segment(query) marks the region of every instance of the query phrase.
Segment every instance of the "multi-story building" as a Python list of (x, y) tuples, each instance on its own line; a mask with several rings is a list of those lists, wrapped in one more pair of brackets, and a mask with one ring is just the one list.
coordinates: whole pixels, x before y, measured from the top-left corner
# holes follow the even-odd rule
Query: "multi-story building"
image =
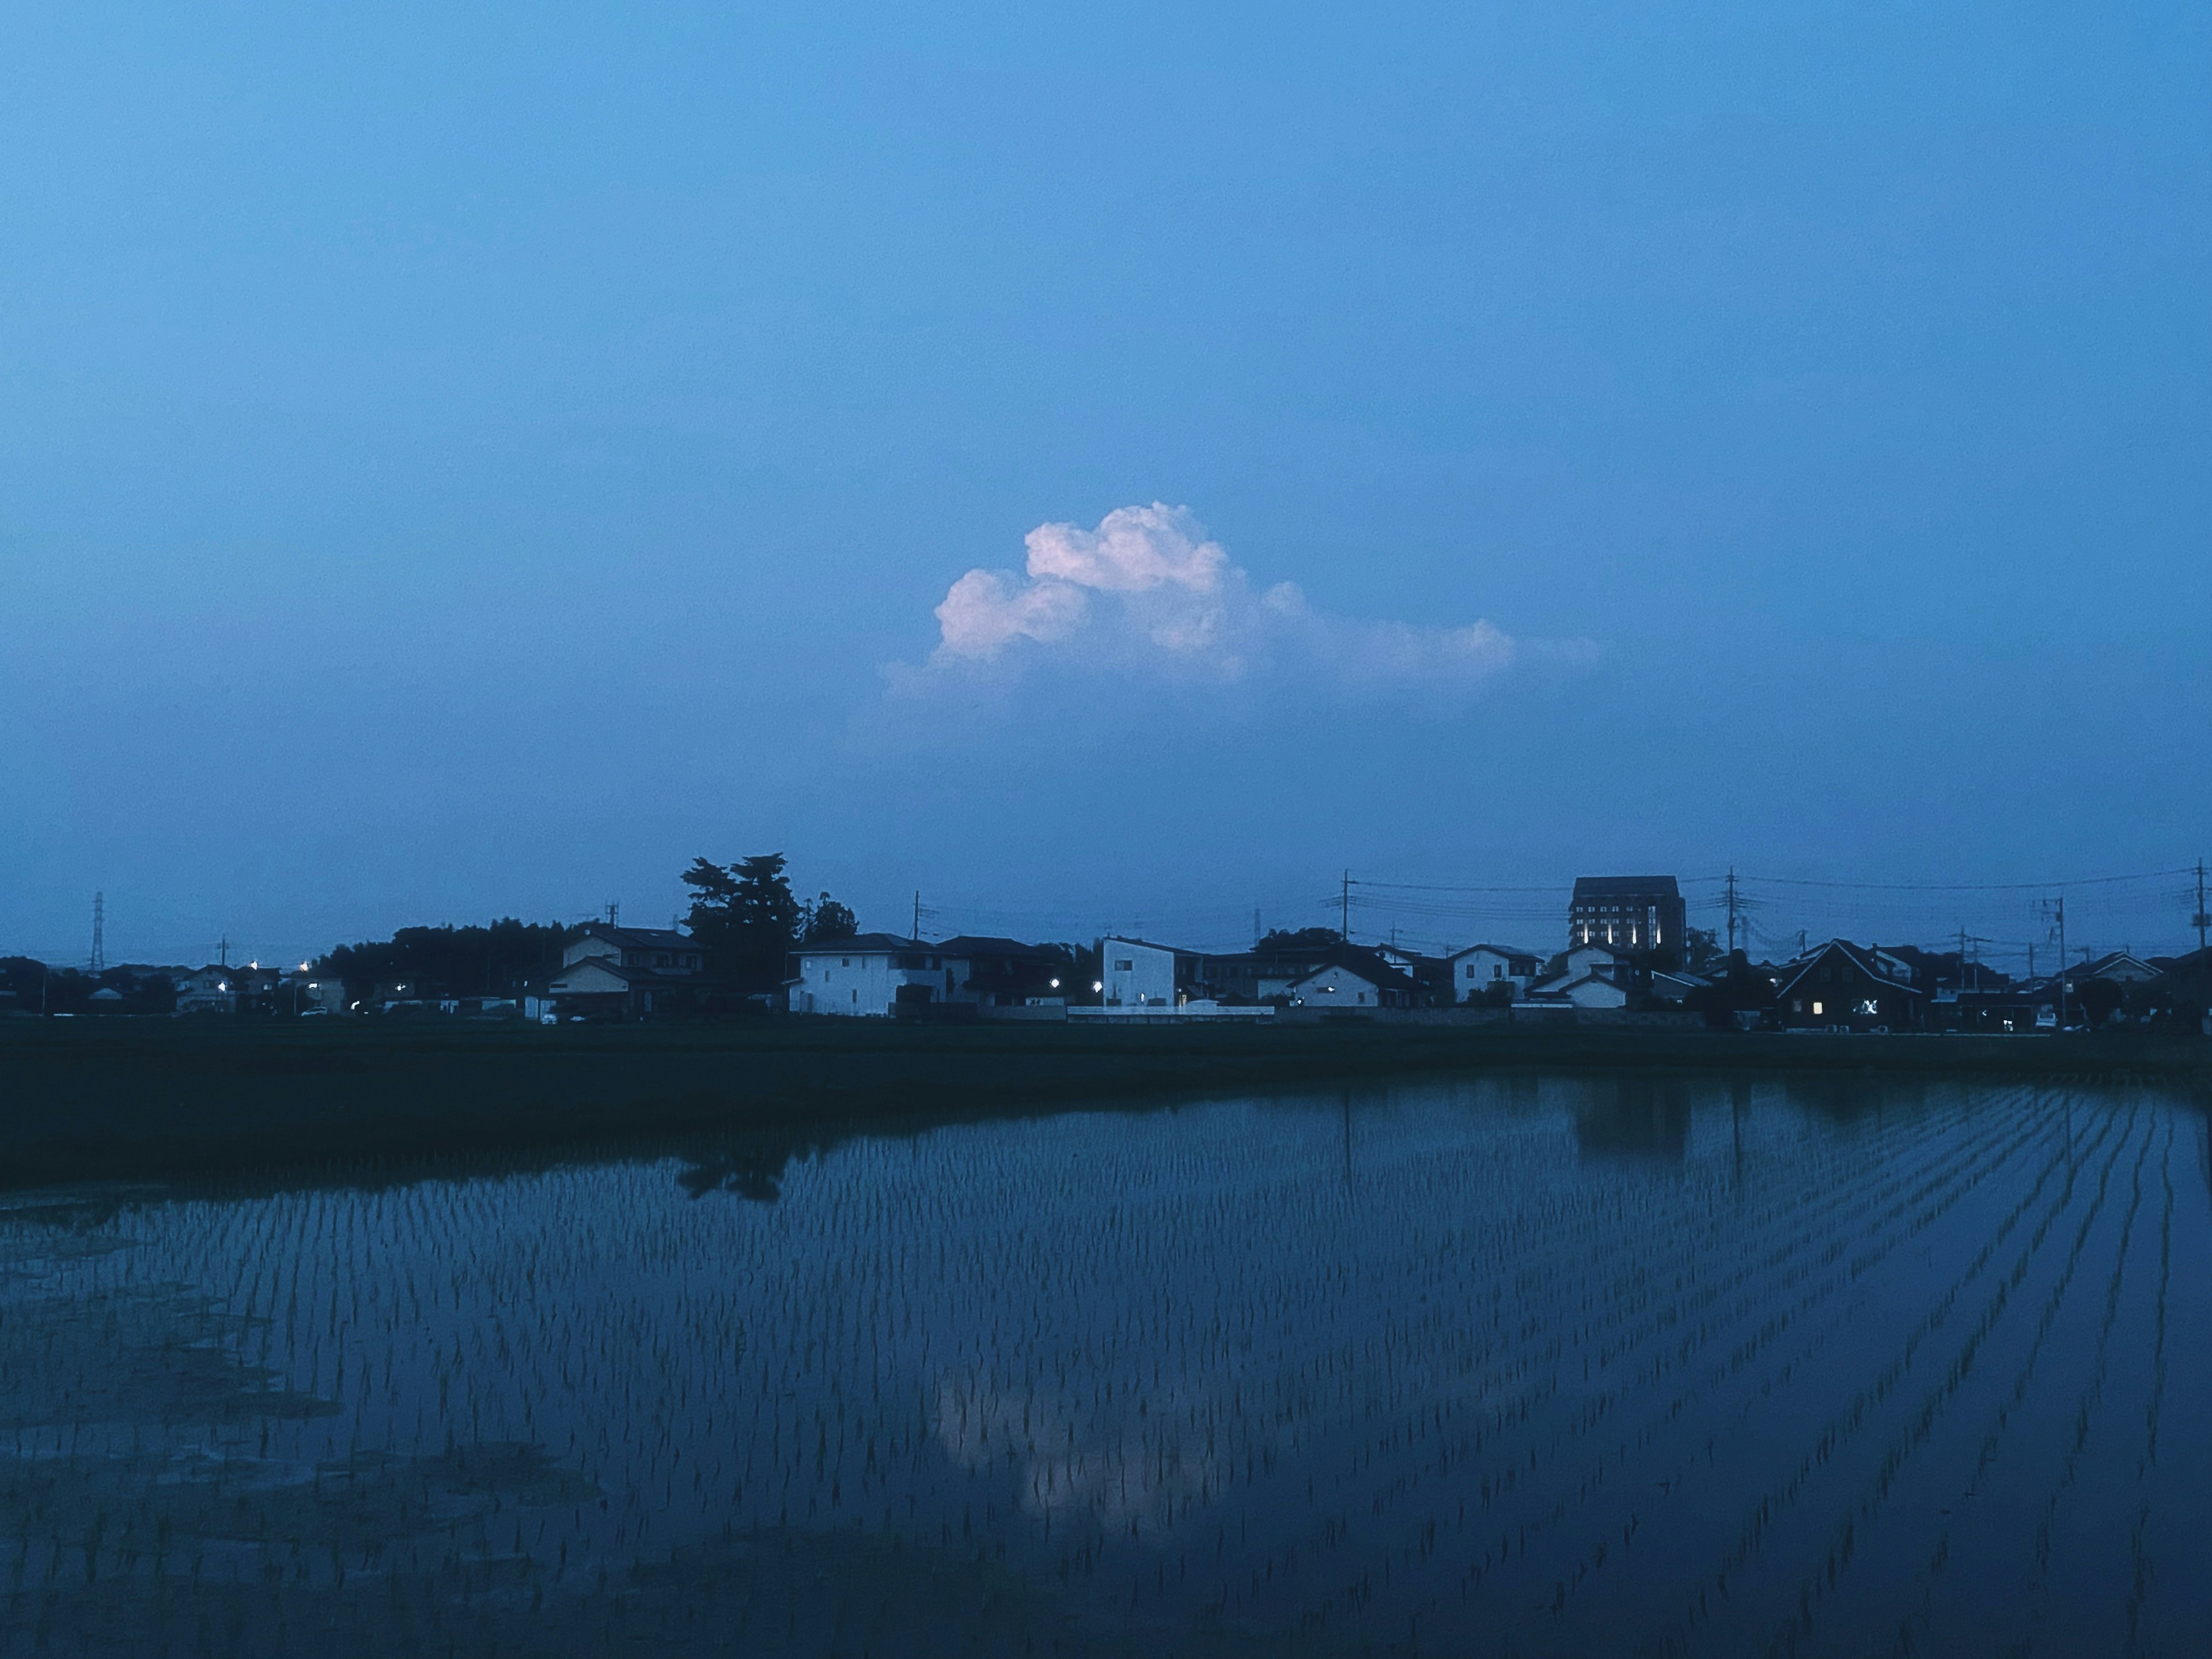
[(1685, 904), (1674, 876), (1579, 877), (1575, 883), (1570, 907), (1569, 945), (1602, 944), (1626, 950), (1682, 949), (1686, 942)]

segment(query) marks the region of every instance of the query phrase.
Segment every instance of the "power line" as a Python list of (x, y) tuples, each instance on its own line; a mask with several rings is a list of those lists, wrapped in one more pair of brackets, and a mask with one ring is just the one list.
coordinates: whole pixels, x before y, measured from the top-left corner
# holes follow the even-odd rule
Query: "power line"
[(2075, 878), (2054, 881), (2017, 883), (1875, 883), (1757, 876), (1745, 878), (1762, 884), (1876, 891), (1946, 892), (1976, 891), (2025, 891), (2048, 892), (2056, 889), (2129, 883), (2190, 875), (2194, 872), (2187, 867), (2131, 874)]

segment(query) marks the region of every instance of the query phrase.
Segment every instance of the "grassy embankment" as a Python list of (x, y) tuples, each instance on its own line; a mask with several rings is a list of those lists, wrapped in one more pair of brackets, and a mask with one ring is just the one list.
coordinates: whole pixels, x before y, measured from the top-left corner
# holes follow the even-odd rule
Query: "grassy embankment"
[(830, 1139), (858, 1124), (922, 1123), (1106, 1103), (1506, 1069), (1729, 1072), (2164, 1078), (2199, 1086), (2212, 1079), (2212, 1042), (2108, 1036), (1983, 1038), (1802, 1036), (1632, 1029), (1523, 1031), (1485, 1025), (1097, 1028), (1041, 1025), (939, 1028), (813, 1021), (717, 1026), (485, 1026), (335, 1021), (295, 1024), (152, 1021), (0, 1022), (0, 1186), (18, 1188), (91, 1179), (134, 1180), (337, 1162), (558, 1148), (604, 1148), (652, 1138), (772, 1131), (785, 1139)]

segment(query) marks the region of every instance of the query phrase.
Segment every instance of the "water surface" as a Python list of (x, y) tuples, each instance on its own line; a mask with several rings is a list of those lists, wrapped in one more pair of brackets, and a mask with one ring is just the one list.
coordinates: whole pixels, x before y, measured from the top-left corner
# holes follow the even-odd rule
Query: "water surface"
[(1559, 1077), (987, 1121), (827, 1147), (256, 1194), (45, 1194), (0, 1213), (0, 1650), (106, 1653), (731, 1653), (2174, 1654), (2203, 1652), (2212, 1504), (2212, 1209), (2203, 1108), (2155, 1091), (1623, 1081)]

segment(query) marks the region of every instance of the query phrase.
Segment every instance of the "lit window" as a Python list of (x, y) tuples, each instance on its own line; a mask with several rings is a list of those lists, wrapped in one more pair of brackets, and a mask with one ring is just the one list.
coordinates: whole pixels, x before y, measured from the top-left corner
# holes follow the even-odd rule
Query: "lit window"
[(1816, 1017), (1823, 1014), (1824, 1006), (1821, 1001), (1816, 1000), (1812, 1004), (1811, 1012)]

